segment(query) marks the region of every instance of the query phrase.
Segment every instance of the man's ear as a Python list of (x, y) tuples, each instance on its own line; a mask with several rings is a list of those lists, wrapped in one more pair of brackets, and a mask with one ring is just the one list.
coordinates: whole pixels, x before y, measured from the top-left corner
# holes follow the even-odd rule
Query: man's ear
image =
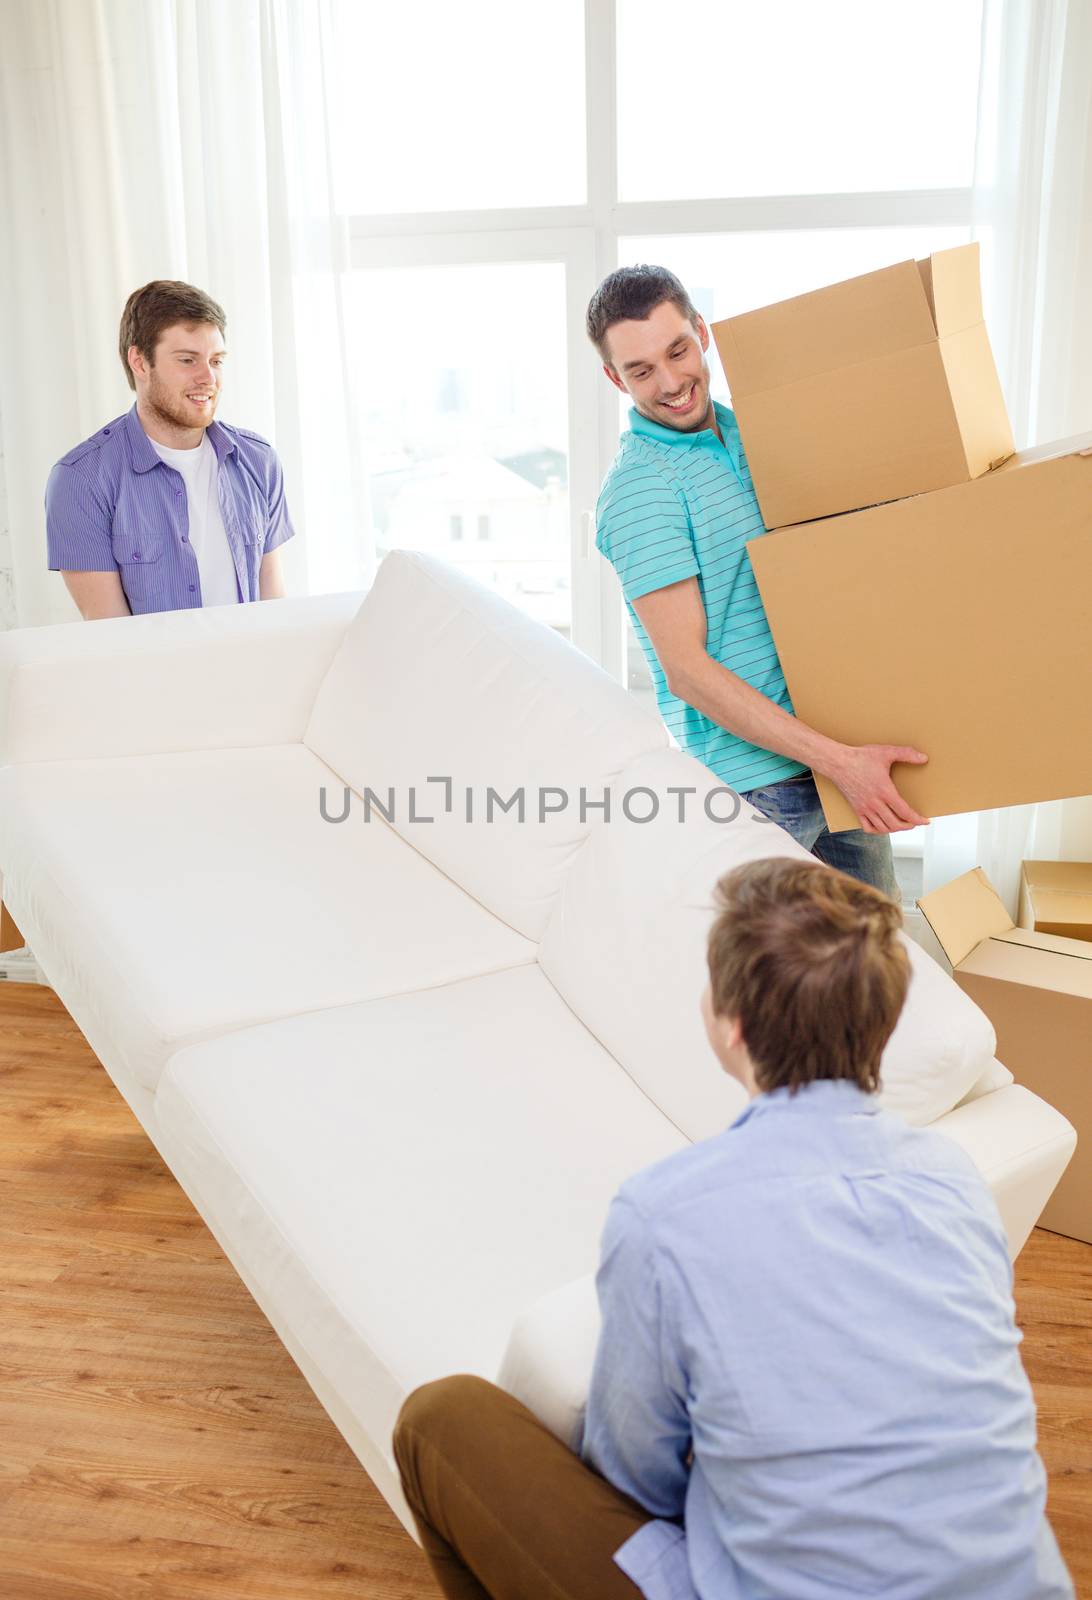
[(734, 1050), (741, 1047), (746, 1048), (746, 1042), (743, 1035), (742, 1026), (739, 1017), (723, 1017), (717, 1019), (721, 1029), (722, 1039), (727, 1049)]
[(695, 313), (695, 321), (694, 325), (698, 334), (700, 345), (703, 352), (708, 350), (710, 339), (709, 329), (700, 313)]
[(139, 348), (135, 345), (131, 345), (127, 352), (127, 360), (130, 370), (141, 377), (147, 377), (147, 364)]
[(619, 391), (625, 393), (627, 392), (624, 384), (617, 372), (609, 363), (603, 362), (603, 370), (610, 381)]

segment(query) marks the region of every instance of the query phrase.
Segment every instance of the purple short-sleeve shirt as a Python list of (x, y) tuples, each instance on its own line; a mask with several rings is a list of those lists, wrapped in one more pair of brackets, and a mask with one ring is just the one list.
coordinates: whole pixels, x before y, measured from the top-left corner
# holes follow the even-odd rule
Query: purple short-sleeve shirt
[[(141, 426), (135, 406), (63, 456), (50, 473), (46, 490), (48, 564), (51, 571), (118, 571), (132, 614), (202, 606), (198, 560), (187, 538), (187, 503), (183, 477), (159, 457)], [(242, 602), (258, 601), (261, 558), (293, 536), (279, 460), (270, 443), (248, 429), (213, 421), (207, 431), (218, 461), (219, 501)]]

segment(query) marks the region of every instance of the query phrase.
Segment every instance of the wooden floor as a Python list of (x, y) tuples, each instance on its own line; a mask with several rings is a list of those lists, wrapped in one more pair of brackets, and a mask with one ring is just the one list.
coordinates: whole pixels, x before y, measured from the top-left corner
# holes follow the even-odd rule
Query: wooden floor
[[(56, 996), (45, 987), (0, 984), (0, 1595), (6, 1600), (312, 1600), (335, 1596), (409, 1600), (436, 1596), (421, 1555), (370, 1483), (104, 1074)], [(1092, 1248), (1037, 1231), (1017, 1265), (1025, 1360), (1039, 1404), (1040, 1446), (1051, 1477), (1051, 1518), (1081, 1594), (1092, 1595)]]

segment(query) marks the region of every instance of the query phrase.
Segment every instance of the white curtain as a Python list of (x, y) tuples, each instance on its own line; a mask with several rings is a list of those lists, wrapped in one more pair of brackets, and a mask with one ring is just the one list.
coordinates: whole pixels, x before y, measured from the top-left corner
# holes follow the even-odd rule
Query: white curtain
[(372, 561), (367, 500), (353, 415), (342, 292), (347, 243), (333, 205), (329, 135), (335, 114), (327, 70), (331, 47), (328, 0), (0, 0), (0, 142), (3, 290), (0, 296), (0, 436), (5, 464), (16, 620), (23, 626), (75, 616), (59, 575), (46, 572), (42, 494), (49, 468), (62, 453), (132, 404), (116, 348), (119, 315), (130, 290), (153, 278), (182, 278), (206, 290), (226, 308), (229, 367), (220, 415), (269, 436), (284, 462), (286, 491), (299, 537), (284, 548), (289, 592), (323, 592), (367, 583)]
[[(982, 241), (986, 319), (1019, 448), (1092, 430), (1092, 0), (985, 0), (982, 69), (974, 201), (976, 232)], [(980, 813), (977, 818), (939, 819), (926, 831), (925, 888), (933, 888), (975, 864), (982, 866), (1013, 913), (1022, 858), (1092, 859), (1092, 797)], [(1092, 734), (1088, 726), (1073, 729), (1073, 738), (1088, 740)]]

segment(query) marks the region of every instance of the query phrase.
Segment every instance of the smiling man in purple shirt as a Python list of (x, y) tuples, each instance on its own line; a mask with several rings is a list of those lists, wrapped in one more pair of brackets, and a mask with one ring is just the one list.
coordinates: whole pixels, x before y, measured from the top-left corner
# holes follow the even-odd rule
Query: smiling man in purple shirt
[(132, 408), (68, 452), (52, 469), (46, 489), (48, 567), (60, 571), (85, 620), (277, 598), (285, 594), (278, 549), (294, 532), (285, 502), (281, 466), (270, 444), (252, 431), (214, 421), (224, 373), (226, 319), (222, 308), (204, 292), (180, 281), (156, 280), (133, 292), (126, 304), (119, 329), (119, 353), (128, 383), (138, 396)]

